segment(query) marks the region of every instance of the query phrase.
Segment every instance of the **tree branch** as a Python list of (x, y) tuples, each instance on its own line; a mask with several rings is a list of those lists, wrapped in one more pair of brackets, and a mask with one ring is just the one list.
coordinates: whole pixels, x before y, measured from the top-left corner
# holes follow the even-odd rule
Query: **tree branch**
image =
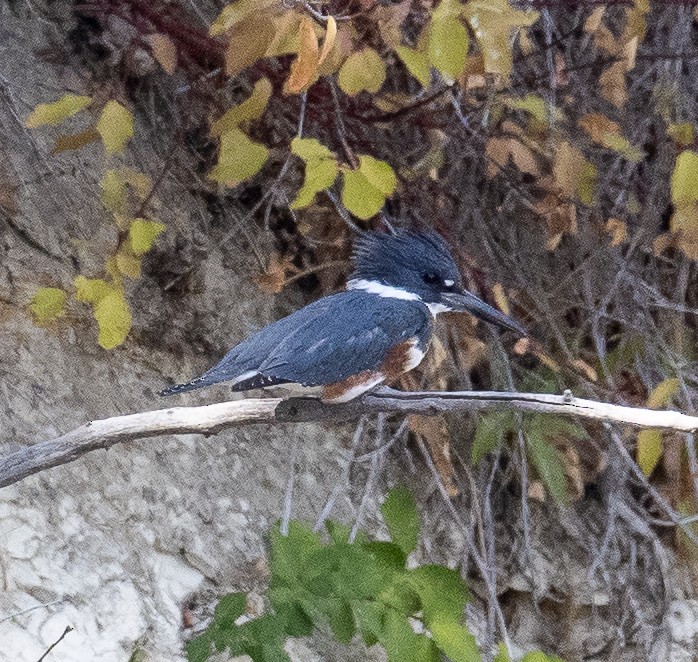
[(698, 428), (698, 417), (690, 416), (675, 411), (653, 410), (623, 406), (576, 398), (568, 391), (564, 395), (500, 392), (404, 392), (384, 388), (360, 399), (341, 404), (326, 404), (315, 398), (277, 398), (240, 400), (195, 407), (176, 407), (92, 421), (57, 438), (37, 443), (0, 458), (0, 488), (13, 484), (43, 470), (72, 462), (89, 452), (99, 449), (107, 449), (116, 444), (143, 438), (174, 434), (198, 433), (209, 436), (231, 427), (263, 423), (268, 424), (351, 420), (366, 414), (397, 412), (430, 415), (446, 412), (498, 409), (573, 416), (625, 424), (637, 427), (675, 430), (694, 433)]

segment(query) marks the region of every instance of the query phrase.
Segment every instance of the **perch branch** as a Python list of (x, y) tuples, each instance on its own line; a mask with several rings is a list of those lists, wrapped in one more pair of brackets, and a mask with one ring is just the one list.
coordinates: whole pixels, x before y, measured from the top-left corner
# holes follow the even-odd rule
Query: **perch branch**
[(695, 432), (698, 428), (698, 417), (690, 416), (675, 411), (653, 410), (623, 406), (576, 398), (568, 392), (563, 395), (499, 392), (405, 392), (384, 388), (360, 399), (342, 404), (325, 404), (316, 398), (262, 399), (248, 399), (195, 407), (176, 407), (92, 421), (59, 437), (38, 443), (0, 457), (0, 488), (13, 484), (43, 470), (75, 461), (84, 454), (99, 449), (107, 449), (116, 444), (143, 438), (175, 434), (201, 434), (209, 436), (228, 428), (244, 425), (264, 423), (268, 424), (352, 420), (366, 414), (387, 413), (405, 413), (431, 415), (445, 412), (474, 411), (493, 409), (575, 416), (640, 427)]

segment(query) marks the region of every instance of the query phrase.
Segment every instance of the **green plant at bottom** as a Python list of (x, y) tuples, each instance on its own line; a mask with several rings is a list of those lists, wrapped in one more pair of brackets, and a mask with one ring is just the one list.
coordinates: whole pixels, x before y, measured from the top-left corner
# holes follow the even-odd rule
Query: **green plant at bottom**
[[(453, 662), (480, 662), (482, 658), (475, 639), (464, 623), (464, 609), (470, 595), (467, 586), (457, 571), (436, 564), (407, 568), (407, 556), (417, 547), (418, 519), (413, 499), (406, 489), (398, 488), (390, 492), (381, 509), (393, 542), (371, 541), (361, 534), (351, 543), (348, 528), (332, 521), (326, 522), (327, 540), (300, 522), (291, 521), (287, 535), (282, 535), (277, 525), (272, 531), (270, 543), (270, 581), (267, 596), (272, 612), (237, 625), (236, 621), (246, 612), (245, 593), (235, 593), (223, 597), (216, 608), (213, 621), (205, 631), (186, 645), (189, 662), (205, 662), (212, 654), (228, 650), (231, 655), (247, 654), (256, 662), (289, 662), (284, 646), (287, 638), (309, 636), (317, 627), (329, 627), (339, 642), (349, 643), (358, 632), (368, 647), (379, 643), (386, 651), (390, 662), (437, 662), (445, 656)], [(536, 662), (560, 662), (541, 653)]]

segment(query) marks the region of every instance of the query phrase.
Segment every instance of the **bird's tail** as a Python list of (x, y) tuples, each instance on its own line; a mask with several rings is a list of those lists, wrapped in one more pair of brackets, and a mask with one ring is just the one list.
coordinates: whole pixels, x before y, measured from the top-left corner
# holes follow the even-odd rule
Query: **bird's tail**
[(159, 392), (159, 395), (163, 397), (187, 392), (208, 386), (216, 382), (218, 380), (213, 380), (205, 375), (203, 375), (185, 383), (171, 386)]

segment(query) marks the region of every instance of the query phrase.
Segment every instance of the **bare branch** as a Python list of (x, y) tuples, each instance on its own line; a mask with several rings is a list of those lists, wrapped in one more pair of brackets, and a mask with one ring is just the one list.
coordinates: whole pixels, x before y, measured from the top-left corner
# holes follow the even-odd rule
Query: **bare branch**
[(694, 433), (698, 428), (698, 418), (673, 411), (654, 410), (623, 406), (576, 398), (568, 391), (564, 395), (500, 392), (404, 392), (384, 388), (358, 400), (342, 404), (326, 404), (316, 398), (262, 399), (248, 399), (195, 407), (177, 407), (122, 416), (90, 422), (60, 437), (38, 443), (0, 458), (0, 487), (5, 487), (43, 470), (75, 461), (86, 453), (136, 439), (174, 434), (197, 434), (212, 435), (231, 427), (260, 423), (291, 423), (321, 421), (347, 421), (367, 414), (388, 413), (415, 413), (430, 415), (446, 412), (498, 409), (582, 417), (648, 428), (667, 429)]

